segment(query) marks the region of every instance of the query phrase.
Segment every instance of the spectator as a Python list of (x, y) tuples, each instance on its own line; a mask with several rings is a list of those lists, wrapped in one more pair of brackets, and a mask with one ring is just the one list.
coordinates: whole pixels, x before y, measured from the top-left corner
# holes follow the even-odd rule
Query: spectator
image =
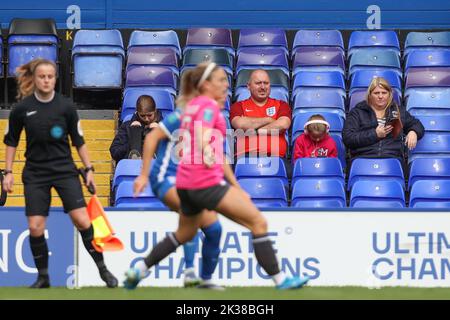
[(130, 120), (123, 123), (122, 124), (110, 147), (111, 156), (116, 162), (116, 163), (125, 158), (134, 159), (140, 159), (142, 154), (142, 148), (144, 139), (146, 135), (152, 128), (156, 127), (161, 119), (160, 113), (156, 108), (156, 104), (153, 98), (147, 95), (141, 95), (136, 102), (136, 111)]
[(304, 126), (304, 133), (297, 138), (295, 143), (294, 150), (293, 161), (299, 158), (303, 158), (308, 157), (312, 158), (319, 157), (337, 157), (338, 154), (336, 144), (332, 137), (328, 133), (330, 128), (329, 124), (322, 115), (317, 114), (310, 117)]
[(291, 124), (291, 110), (288, 104), (283, 101), (270, 98), (270, 78), (266, 71), (257, 69), (252, 72), (247, 85), (250, 92), (250, 98), (234, 103), (231, 107), (230, 116), (231, 124), (234, 129), (240, 129), (244, 131), (245, 135), (237, 133), (237, 142), (236, 155), (239, 156), (247, 154), (285, 157), (287, 150), (287, 142), (285, 137), (285, 133), (289, 128)]
[(393, 99), (393, 92), (391, 87), (385, 78), (377, 77), (372, 80), (367, 91), (366, 100), (359, 103), (349, 113), (344, 124), (343, 135), (343, 142), (351, 151), (352, 158), (359, 157), (393, 157), (405, 160), (405, 153), (404, 144), (410, 150), (414, 149), (418, 140), (422, 138), (424, 134), (424, 128), (420, 121), (412, 116), (403, 106), (398, 106)]

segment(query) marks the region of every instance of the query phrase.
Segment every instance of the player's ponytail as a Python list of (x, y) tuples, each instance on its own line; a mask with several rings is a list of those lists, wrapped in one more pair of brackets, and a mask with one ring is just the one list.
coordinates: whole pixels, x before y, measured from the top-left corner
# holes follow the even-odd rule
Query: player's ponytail
[(45, 59), (35, 59), (23, 65), (16, 68), (17, 80), (17, 99), (21, 100), (25, 98), (33, 93), (35, 88), (34, 83), (34, 73), (37, 67), (42, 64), (51, 65), (54, 67), (56, 74), (56, 67), (55, 63), (49, 60)]

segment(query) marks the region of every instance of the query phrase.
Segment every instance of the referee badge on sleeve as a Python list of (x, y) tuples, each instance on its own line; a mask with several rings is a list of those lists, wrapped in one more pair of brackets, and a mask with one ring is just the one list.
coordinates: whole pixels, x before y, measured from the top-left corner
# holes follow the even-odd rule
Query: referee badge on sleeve
[(83, 136), (83, 131), (81, 126), (81, 122), (79, 119), (77, 125), (78, 134), (81, 136)]

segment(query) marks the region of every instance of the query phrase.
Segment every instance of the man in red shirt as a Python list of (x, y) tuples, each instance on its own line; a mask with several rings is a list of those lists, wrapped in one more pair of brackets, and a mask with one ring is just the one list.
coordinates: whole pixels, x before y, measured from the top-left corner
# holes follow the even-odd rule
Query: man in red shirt
[(287, 150), (287, 142), (285, 138), (285, 133), (291, 125), (291, 110), (288, 104), (283, 101), (270, 98), (270, 78), (266, 71), (258, 69), (253, 71), (250, 76), (247, 86), (250, 92), (250, 98), (235, 103), (231, 106), (230, 117), (232, 127), (236, 129), (235, 134), (237, 138), (236, 153), (238, 157), (245, 154), (268, 156), (276, 156), (285, 157)]

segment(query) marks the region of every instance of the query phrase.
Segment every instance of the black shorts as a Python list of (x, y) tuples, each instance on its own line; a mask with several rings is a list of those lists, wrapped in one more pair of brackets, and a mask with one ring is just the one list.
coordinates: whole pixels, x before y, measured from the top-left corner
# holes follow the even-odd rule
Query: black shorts
[(56, 179), (50, 182), (32, 183), (28, 183), (24, 184), (24, 190), (26, 209), (26, 216), (32, 216), (36, 215), (43, 216), (48, 216), (51, 199), (51, 188), (54, 187), (59, 195), (63, 203), (64, 210), (66, 213), (72, 210), (84, 207), (86, 207), (86, 204), (78, 176), (71, 177), (60, 179)]
[(215, 185), (211, 187), (200, 189), (176, 189), (181, 202), (181, 209), (183, 214), (187, 216), (193, 216), (200, 213), (205, 209), (211, 210), (215, 209), (230, 187), (224, 180), (222, 183)]

